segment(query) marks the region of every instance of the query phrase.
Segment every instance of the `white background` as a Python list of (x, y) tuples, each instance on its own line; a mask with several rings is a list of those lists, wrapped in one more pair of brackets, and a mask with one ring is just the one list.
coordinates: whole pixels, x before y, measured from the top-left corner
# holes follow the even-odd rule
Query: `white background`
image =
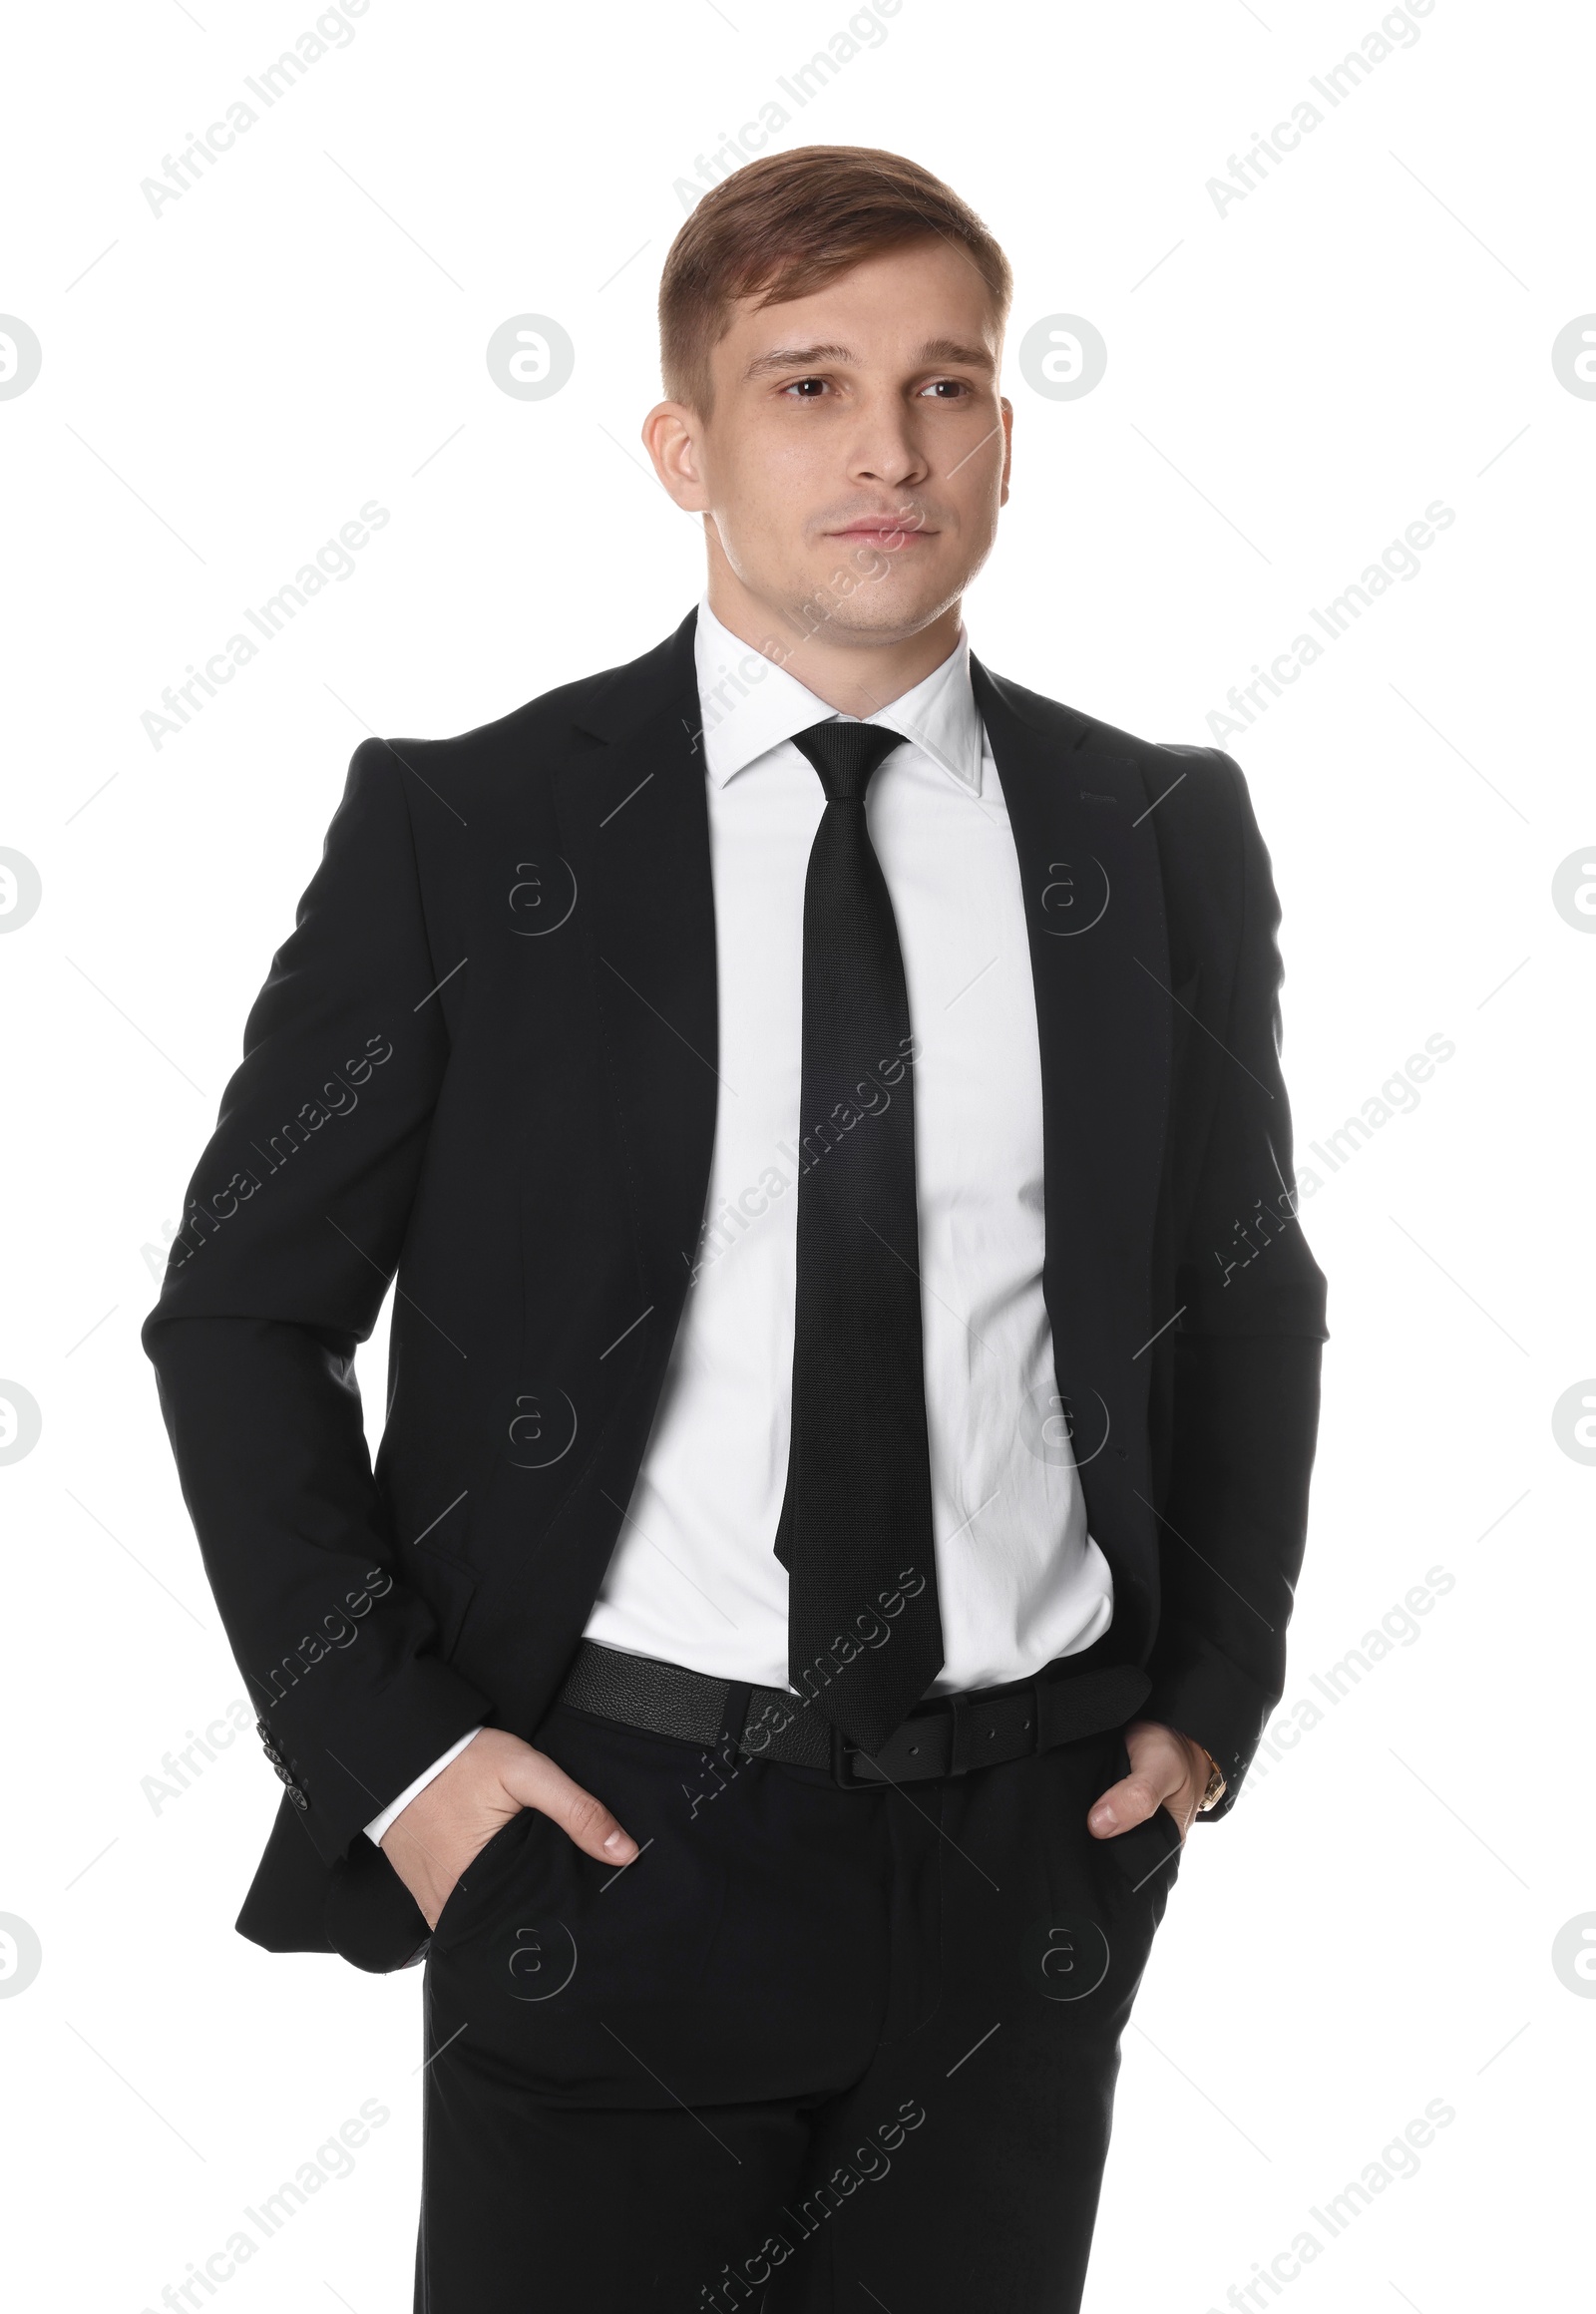
[[(1592, 1371), (1586, 1179), (1595, 947), (1553, 909), (1553, 871), (1596, 836), (1588, 750), (1593, 403), (1557, 382), (1551, 341), (1596, 302), (1589, 166), (1593, 28), (1581, 9), (1443, 1), (1263, 185), (1220, 216), (1205, 185), (1382, 19), (1379, 6), (1209, 0), (1023, 12), (911, 0), (776, 139), (901, 149), (954, 183), (1008, 248), (1018, 281), (1003, 385), (1016, 404), (1014, 483), (996, 560), (966, 604), (975, 649), (997, 670), (1153, 739), (1205, 742), (1210, 714), (1439, 498), (1456, 521), (1295, 687), (1225, 744), (1246, 770), (1284, 903), (1286, 1059), (1302, 1160), (1435, 1033), (1456, 1053), (1302, 1209), (1331, 1290), (1324, 1417), (1288, 1707), (1436, 1565), (1453, 1588), (1187, 1855), (1129, 2034), (1088, 2306), (1093, 2314), (1203, 2314), (1311, 2224), (1328, 2246), (1280, 2295), (1296, 2314), (1573, 2305), (1586, 2293), (1592, 2006), (1553, 1973), (1554, 1934), (1596, 1904), (1586, 1754), (1593, 1471), (1558, 1448), (1552, 1405)], [(0, 841), (37, 865), (44, 904), (0, 949), (10, 1104), (0, 1368), (43, 1408), (41, 1442), (1, 1472), (10, 1627), (2, 1909), (42, 1939), (38, 1981), (0, 2007), (7, 2095), (8, 2303), (138, 2314), (371, 2098), (392, 2120), (218, 2295), (225, 2308), (408, 2309), (418, 2171), (419, 1973), (373, 1980), (328, 1957), (267, 1957), (230, 1928), (279, 1796), (249, 1734), (157, 1809), (144, 1781), (243, 1692), (204, 1585), (138, 1340), (159, 1254), (361, 736), (453, 733), (664, 635), (697, 596), (702, 547), (645, 471), (636, 428), (657, 391), (652, 297), (696, 163), (850, 18), (847, 5), (542, 9), (383, 0), (192, 190), (154, 216), (139, 187), (316, 18), (304, 6), (133, 0), (29, 13), (13, 26), (0, 305), (38, 332), (43, 373), (0, 413), (8, 525), (0, 576), (10, 680)], [(373, 497), (392, 513), (355, 568), (159, 749), (140, 720)], [(542, 403), (498, 392), (483, 358), (493, 328), (526, 310), (559, 317), (578, 348), (573, 381)], [(1109, 345), (1104, 382), (1073, 403), (1040, 397), (1014, 359), (1032, 320), (1084, 314)], [(1334, 2240), (1311, 2217), (1435, 2099), (1455, 2111), (1421, 2160)]]

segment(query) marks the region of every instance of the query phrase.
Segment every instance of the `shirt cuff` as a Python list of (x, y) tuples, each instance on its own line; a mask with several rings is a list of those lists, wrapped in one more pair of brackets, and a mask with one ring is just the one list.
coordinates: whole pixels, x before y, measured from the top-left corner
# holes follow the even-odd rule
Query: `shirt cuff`
[(374, 1843), (380, 1844), (382, 1836), (401, 1812), (473, 1739), (481, 1730), (479, 1726), (469, 1731), (440, 1755), (378, 1814), (363, 1827), (367, 1835)]

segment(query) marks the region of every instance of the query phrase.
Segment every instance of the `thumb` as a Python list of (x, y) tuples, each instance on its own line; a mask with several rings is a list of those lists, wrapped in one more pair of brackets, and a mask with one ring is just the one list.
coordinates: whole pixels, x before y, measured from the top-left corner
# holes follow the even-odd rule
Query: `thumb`
[(613, 1864), (628, 1864), (638, 1852), (637, 1845), (602, 1801), (580, 1784), (547, 1755), (533, 1751), (527, 1759), (517, 1761), (504, 1776), (505, 1787), (524, 1805), (535, 1807), (561, 1825), (575, 1844), (594, 1859)]
[(1153, 1778), (1144, 1772), (1133, 1772), (1108, 1788), (1090, 1808), (1087, 1818), (1088, 1829), (1097, 1837), (1107, 1837), (1128, 1829), (1152, 1816), (1163, 1797)]

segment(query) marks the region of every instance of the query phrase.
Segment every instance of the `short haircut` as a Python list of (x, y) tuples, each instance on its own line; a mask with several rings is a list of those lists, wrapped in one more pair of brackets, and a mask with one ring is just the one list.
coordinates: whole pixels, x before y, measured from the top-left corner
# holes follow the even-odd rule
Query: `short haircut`
[(1001, 330), (1007, 316), (1013, 288), (1010, 265), (1000, 246), (969, 204), (930, 172), (898, 154), (871, 148), (814, 145), (752, 161), (713, 188), (694, 207), (671, 244), (661, 278), (658, 301), (662, 382), (666, 396), (708, 417), (712, 400), (710, 354), (730, 326), (732, 302), (752, 297), (763, 307), (804, 296), (868, 258), (913, 241), (940, 237), (964, 249), (984, 280)]

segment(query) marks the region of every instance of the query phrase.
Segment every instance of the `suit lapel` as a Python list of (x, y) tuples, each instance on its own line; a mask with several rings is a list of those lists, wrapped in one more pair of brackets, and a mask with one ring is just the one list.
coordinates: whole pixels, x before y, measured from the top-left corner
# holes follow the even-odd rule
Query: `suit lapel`
[(659, 648), (623, 670), (578, 720), (582, 751), (559, 768), (555, 785), (563, 837), (577, 877), (581, 918), (604, 1036), (608, 1075), (628, 1160), (633, 1227), (645, 1291), (661, 1315), (675, 1317), (698, 1243), (712, 1151), (718, 1085), (715, 942), (708, 828), (693, 651), (694, 610)]
[(1062, 1391), (1072, 1402), (1077, 1454), (1083, 1461), (1133, 1429), (1149, 1362), (1138, 1351), (1171, 1313), (1148, 1309), (1149, 1258), (1161, 1172), (1170, 1060), (1168, 952), (1157, 844), (1133, 742), (1105, 726), (994, 676), (972, 655), (972, 678), (1007, 805), (1021, 875), (1039, 1031), (1044, 1123), (1045, 1287)]

